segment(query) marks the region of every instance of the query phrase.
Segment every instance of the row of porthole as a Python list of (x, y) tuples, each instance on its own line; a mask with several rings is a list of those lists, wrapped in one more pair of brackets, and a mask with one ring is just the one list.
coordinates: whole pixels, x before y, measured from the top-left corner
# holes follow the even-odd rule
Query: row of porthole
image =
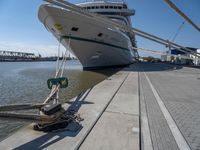
[(120, 9), (127, 8), (127, 6), (121, 7), (123, 6), (87, 6), (89, 7), (85, 7), (85, 9), (100, 9), (98, 8), (103, 9)]
[[(77, 27), (72, 27), (71, 30), (72, 31), (78, 32), (79, 28)], [(103, 36), (103, 32), (102, 34), (101, 32), (97, 34), (98, 37), (102, 37)], [(51, 29), (54, 31), (55, 31), (53, 28)], [(113, 40), (115, 38), (110, 38)], [(116, 40), (114, 40), (118, 42), (120, 41)], [(71, 35), (71, 34), (70, 33), (70, 35)], [(96, 38), (95, 39), (96, 41)]]
[[(76, 31), (76, 32), (80, 29), (77, 27), (72, 27), (71, 29), (72, 31)], [(100, 33), (96, 36), (101, 37), (102, 37), (103, 33)]]
[[(78, 27), (73, 27), (72, 26), (71, 31), (74, 31), (76, 32), (80, 29)], [(98, 37), (102, 37), (103, 33), (98, 33), (97, 37), (98, 35)], [(55, 32), (54, 28), (51, 28), (53, 32)], [(61, 26), (61, 25), (60, 24), (60, 26)]]

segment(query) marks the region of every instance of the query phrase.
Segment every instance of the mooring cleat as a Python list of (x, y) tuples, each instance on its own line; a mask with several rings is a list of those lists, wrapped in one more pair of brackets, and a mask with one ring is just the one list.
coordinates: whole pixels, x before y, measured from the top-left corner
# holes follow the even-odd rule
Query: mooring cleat
[(62, 110), (62, 106), (59, 102), (58, 104), (54, 104), (46, 105), (41, 108), (41, 111), (46, 115), (52, 115), (56, 113), (57, 113), (57, 112)]

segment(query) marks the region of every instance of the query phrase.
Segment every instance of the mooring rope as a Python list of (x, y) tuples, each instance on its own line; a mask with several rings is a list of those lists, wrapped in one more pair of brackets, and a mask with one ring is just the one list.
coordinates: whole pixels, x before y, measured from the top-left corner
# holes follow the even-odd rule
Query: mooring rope
[(56, 70), (55, 79), (57, 74), (58, 73), (59, 67), (59, 63), (60, 55), (60, 51), (61, 39), (59, 41), (58, 48), (57, 59)]
[[(65, 53), (64, 58), (65, 56), (64, 61), (64, 63), (63, 68), (62, 68), (60, 77), (64, 76), (63, 75), (64, 69), (66, 64), (67, 54), (67, 50), (66, 48)], [(69, 47), (67, 48), (71, 49), (70, 45), (71, 41), (70, 37), (69, 39), (68, 45)]]
[[(63, 77), (65, 67), (67, 59), (67, 50), (66, 48), (61, 62), (59, 63), (60, 47), (60, 46), (62, 39), (59, 40), (58, 50), (57, 63), (56, 67), (56, 71), (55, 78), (59, 77), (57, 76)], [(59, 91), (60, 85), (57, 85), (53, 86), (53, 87), (51, 91), (47, 97), (44, 102), (44, 104), (48, 102), (49, 102), (53, 95), (54, 96), (56, 93), (56, 99), (54, 99), (54, 103), (58, 103), (57, 102), (59, 98)], [(69, 41), (68, 43), (70, 49), (70, 41), (71, 41), (69, 37)]]

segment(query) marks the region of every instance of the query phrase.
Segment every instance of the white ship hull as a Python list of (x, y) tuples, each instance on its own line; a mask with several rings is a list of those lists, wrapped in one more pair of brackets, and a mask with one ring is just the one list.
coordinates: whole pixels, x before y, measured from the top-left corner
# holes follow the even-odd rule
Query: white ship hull
[(130, 48), (131, 47), (131, 43), (130, 39), (127, 35), (111, 26), (104, 24), (100, 23), (92, 17), (86, 17), (67, 10), (56, 7), (49, 5), (45, 4), (40, 7), (39, 12), (39, 19), (52, 34), (68, 49), (70, 44), (71, 52), (77, 57), (83, 66), (83, 68), (88, 68), (107, 67), (112, 66), (127, 65), (133, 63), (133, 55)]

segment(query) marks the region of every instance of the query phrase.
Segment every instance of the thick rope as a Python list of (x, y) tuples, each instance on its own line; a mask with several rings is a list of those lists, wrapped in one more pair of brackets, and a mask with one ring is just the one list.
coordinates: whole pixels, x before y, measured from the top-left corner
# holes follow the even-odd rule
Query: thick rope
[[(59, 59), (60, 49), (61, 40), (59, 41), (58, 50), (57, 62), (56, 71), (55, 78), (59, 77), (58, 76), (62, 77), (64, 72), (65, 67), (67, 58), (67, 49), (66, 49), (62, 59), (62, 62), (59, 63)], [(43, 103), (45, 104), (45, 103), (49, 102), (53, 95), (54, 96), (56, 93), (56, 100), (55, 98), (53, 103), (57, 103), (59, 98), (59, 91), (60, 85), (56, 85), (58, 86), (53, 86), (53, 87), (50, 93), (47, 97)], [(69, 37), (69, 43), (68, 41), (69, 45), (69, 49), (70, 47), (70, 39)]]
[(57, 61), (56, 68), (56, 72), (55, 79), (58, 72), (59, 68), (59, 63), (60, 51), (61, 39), (60, 38), (58, 48)]

